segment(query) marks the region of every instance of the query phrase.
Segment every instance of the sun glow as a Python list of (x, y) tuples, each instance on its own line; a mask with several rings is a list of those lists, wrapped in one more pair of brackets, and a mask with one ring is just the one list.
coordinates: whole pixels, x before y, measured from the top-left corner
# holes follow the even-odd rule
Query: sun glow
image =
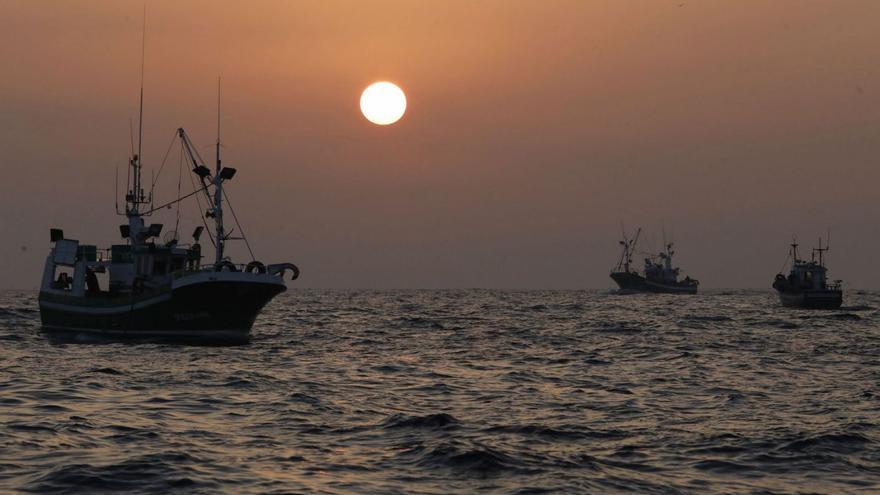
[(403, 91), (395, 84), (383, 81), (372, 84), (363, 91), (360, 100), (360, 107), (363, 114), (370, 122), (379, 125), (388, 125), (397, 122), (403, 115), (406, 109), (406, 97)]

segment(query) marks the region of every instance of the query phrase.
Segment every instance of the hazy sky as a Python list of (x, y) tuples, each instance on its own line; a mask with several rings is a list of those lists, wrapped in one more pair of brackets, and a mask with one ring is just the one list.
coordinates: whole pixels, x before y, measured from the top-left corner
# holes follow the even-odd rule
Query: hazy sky
[[(156, 171), (177, 127), (185, 127), (206, 157), (215, 138), (217, 76), (223, 77), (224, 164), (239, 169), (229, 192), (259, 260), (296, 262), (303, 271), (298, 287), (409, 288), (413, 287), (612, 288), (608, 273), (617, 258), (620, 222), (649, 229), (643, 248), (659, 249), (661, 227), (677, 242), (677, 263), (706, 287), (768, 287), (783, 262), (792, 233), (808, 245), (831, 228), (830, 274), (850, 287), (880, 288), (876, 260), (880, 253), (880, 12), (879, 1), (551, 1), (147, 1), (144, 164)], [(115, 168), (124, 176), (130, 145), (128, 120), (137, 116), (143, 1), (0, 0), (0, 225), (5, 235), (0, 250), (5, 267), (0, 288), (37, 288), (52, 226), (63, 228), (68, 237), (105, 246), (119, 241), (113, 198)], [(376, 79), (399, 83), (410, 102), (405, 118), (388, 128), (371, 125), (358, 112), (359, 92)], [(176, 194), (178, 157), (175, 151), (159, 181), (156, 198), (170, 200)], [(192, 202), (182, 209), (181, 231), (189, 233), (200, 220)], [(173, 210), (152, 221), (174, 225)]]

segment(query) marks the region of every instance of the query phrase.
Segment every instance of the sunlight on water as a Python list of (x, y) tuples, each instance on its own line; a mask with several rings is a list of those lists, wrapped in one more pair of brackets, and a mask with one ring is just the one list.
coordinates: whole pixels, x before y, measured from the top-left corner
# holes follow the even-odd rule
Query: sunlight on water
[(250, 346), (220, 347), (102, 342), (87, 338), (69, 343), (50, 341), (40, 332), (35, 293), (0, 292), (0, 453), (0, 491), (190, 490), (207, 492), (264, 493), (280, 492), (537, 493), (548, 491), (728, 493), (765, 490), (835, 492), (877, 488), (880, 477), (880, 329), (880, 293), (849, 292), (841, 311), (813, 312), (780, 308), (771, 292), (713, 292), (697, 296), (619, 296), (602, 292), (409, 291), (405, 292), (292, 291), (276, 299), (258, 320)]

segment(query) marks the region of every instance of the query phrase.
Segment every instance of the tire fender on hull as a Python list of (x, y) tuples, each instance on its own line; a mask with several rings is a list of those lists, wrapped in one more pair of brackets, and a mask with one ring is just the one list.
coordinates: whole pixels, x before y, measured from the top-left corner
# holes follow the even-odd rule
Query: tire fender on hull
[(282, 278), (288, 269), (292, 272), (291, 280), (295, 280), (300, 276), (300, 272), (297, 266), (292, 263), (280, 263), (276, 264), (270, 264), (267, 268), (268, 274), (273, 275), (282, 276)]
[(247, 264), (245, 271), (248, 273), (254, 273), (265, 274), (267, 270), (265, 265), (261, 262), (254, 260)]
[(223, 271), (236, 272), (238, 271), (237, 267), (232, 262), (223, 260), (215, 265), (215, 271), (219, 272)]

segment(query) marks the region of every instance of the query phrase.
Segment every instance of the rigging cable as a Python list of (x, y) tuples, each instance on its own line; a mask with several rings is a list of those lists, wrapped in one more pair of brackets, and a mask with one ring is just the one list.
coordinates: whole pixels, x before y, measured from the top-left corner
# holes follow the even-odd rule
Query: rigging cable
[[(202, 208), (201, 197), (202, 196), (198, 195), (196, 196), (198, 211), (199, 209), (199, 216), (208, 235), (210, 240), (211, 240), (212, 246), (216, 247), (216, 243), (209, 227), (205, 218), (205, 212), (208, 208)], [(196, 186), (195, 182), (192, 176), (188, 174), (189, 179), (194, 188)], [(204, 189), (207, 195), (207, 186), (203, 186), (203, 191)], [(183, 144), (181, 144), (181, 148), (183, 149)]]
[(174, 200), (149, 210), (146, 212), (140, 214), (145, 215), (150, 214), (156, 211), (170, 206), (196, 194), (202, 192), (203, 188), (199, 188), (191, 192)]
[[(180, 136), (182, 144), (180, 145), (185, 147), (187, 152), (190, 156), (194, 168), (201, 164), (203, 167), (205, 162), (198, 152), (198, 150), (191, 141), (189, 137), (184, 131)], [(205, 189), (208, 208), (209, 210), (213, 200)], [(202, 209), (201, 203), (199, 203), (199, 208)], [(191, 176), (191, 182), (194, 183)], [(200, 179), (205, 183), (204, 182), (204, 178)], [(177, 130), (182, 132), (182, 129)]]
[(789, 255), (787, 255), (779, 272), (780, 273), (784, 273), (785, 268), (788, 264), (789, 260), (792, 256), (792, 254), (790, 250), (788, 254)]
[(241, 238), (243, 239), (251, 257), (251, 261), (255, 261), (255, 257), (245, 234), (238, 220), (233, 207), (230, 202), (228, 194), (224, 188), (223, 193), (229, 208), (233, 215), (236, 225), (241, 233)]
[(177, 140), (177, 134), (176, 130), (169, 145), (166, 151), (158, 171), (154, 177), (151, 186), (151, 192), (155, 187), (155, 185), (163, 169), (172, 148), (174, 144)]

